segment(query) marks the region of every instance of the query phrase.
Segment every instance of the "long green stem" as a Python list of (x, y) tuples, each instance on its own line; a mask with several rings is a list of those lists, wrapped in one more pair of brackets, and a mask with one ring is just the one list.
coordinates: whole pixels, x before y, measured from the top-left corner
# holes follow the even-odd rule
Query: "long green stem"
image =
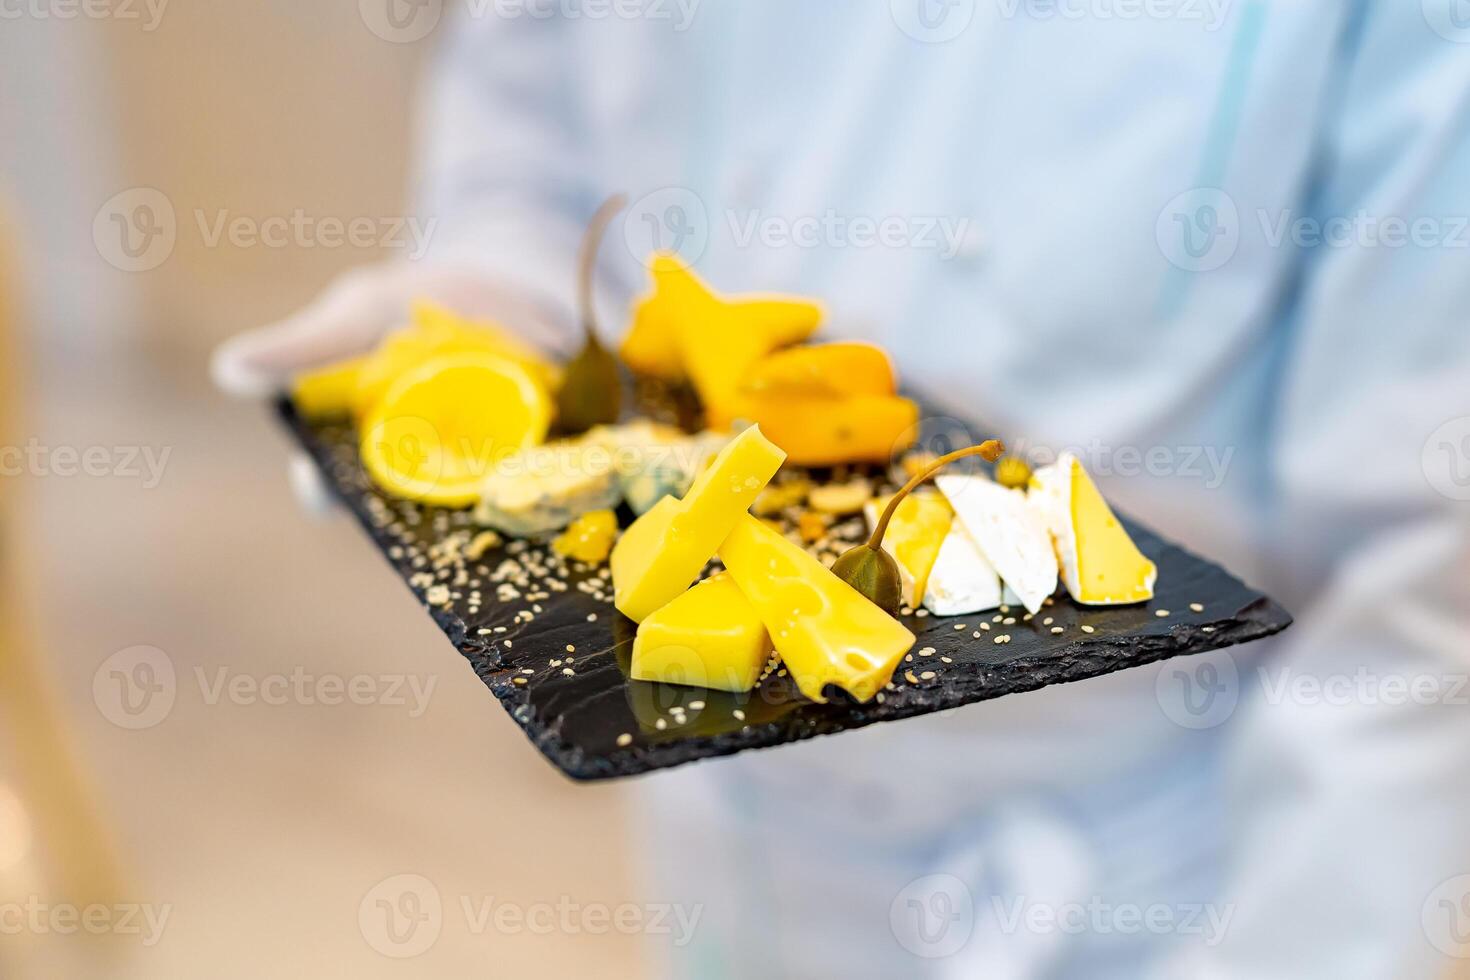
[(978, 455), (990, 462), (997, 460), (1005, 451), (1002, 443), (998, 440), (988, 440), (981, 444), (954, 451), (936, 459), (913, 477), (890, 499), (873, 531), (867, 546), (875, 550), (881, 549), (882, 542), (890, 521), (902, 499), (948, 464), (960, 459)]

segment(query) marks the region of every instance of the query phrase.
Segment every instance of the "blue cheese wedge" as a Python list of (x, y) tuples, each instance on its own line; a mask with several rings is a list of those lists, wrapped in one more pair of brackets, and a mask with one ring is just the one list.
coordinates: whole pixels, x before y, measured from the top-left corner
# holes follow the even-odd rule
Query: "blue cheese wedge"
[(999, 575), (963, 527), (956, 523), (945, 537), (930, 572), (922, 605), (936, 615), (945, 616), (965, 615), (997, 608), (1002, 602), (1002, 587)]
[(599, 444), (581, 439), (555, 442), (529, 448), (499, 460), (481, 487), (481, 498), (473, 514), (477, 523), (516, 537), (529, 537), (561, 530), (582, 514), (595, 510), (616, 508), (622, 497), (611, 455)]
[(935, 483), (954, 509), (957, 520), (1007, 585), (1014, 591), (1028, 611), (1036, 614), (1058, 585), (1058, 563), (1046, 523), (1021, 491), (1004, 488), (981, 475), (940, 475)]
[(1072, 453), (1061, 453), (1056, 463), (1035, 472), (1032, 499), (1054, 537), (1063, 581), (1075, 601), (1084, 605), (1112, 605), (1138, 603), (1152, 598), (1157, 577), (1156, 565), (1141, 553), (1107, 503), (1078, 458)]

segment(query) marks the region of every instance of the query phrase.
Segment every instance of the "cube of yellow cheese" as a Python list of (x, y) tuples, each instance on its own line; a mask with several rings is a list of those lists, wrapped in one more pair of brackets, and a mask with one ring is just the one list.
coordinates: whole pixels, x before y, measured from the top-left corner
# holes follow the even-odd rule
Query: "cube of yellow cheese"
[(753, 606), (728, 574), (720, 574), (700, 583), (653, 613), (639, 625), (633, 647), (631, 672), (634, 679), (686, 685), (739, 693), (753, 689), (772, 650), (768, 634)]
[(832, 682), (862, 701), (870, 700), (891, 678), (894, 669), (916, 640), (908, 629), (839, 578), (814, 557), (748, 513), (742, 516), (721, 547), (719, 553), (731, 576), (756, 609), (786, 667), (803, 694), (813, 701), (824, 702), (823, 688)]
[(732, 529), (780, 467), (786, 455), (761, 434), (758, 427), (751, 427), (732, 440), (697, 478), (681, 501), (667, 496), (631, 525), (616, 545), (610, 558), (616, 609), (638, 623), (685, 591), (696, 579)]

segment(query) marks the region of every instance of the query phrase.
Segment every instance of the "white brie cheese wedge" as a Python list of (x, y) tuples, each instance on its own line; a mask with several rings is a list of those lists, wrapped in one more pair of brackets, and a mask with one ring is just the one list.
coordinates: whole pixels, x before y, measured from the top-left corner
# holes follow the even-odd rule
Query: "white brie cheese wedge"
[(1057, 587), (1058, 565), (1050, 534), (1041, 516), (1021, 491), (1007, 489), (980, 475), (940, 475), (935, 482), (953, 508), (957, 519), (1004, 581), (1016, 594), (1029, 612), (1036, 613)]
[(930, 573), (922, 605), (936, 615), (945, 616), (965, 615), (995, 609), (1002, 603), (1000, 576), (965, 530), (957, 522), (945, 537)]

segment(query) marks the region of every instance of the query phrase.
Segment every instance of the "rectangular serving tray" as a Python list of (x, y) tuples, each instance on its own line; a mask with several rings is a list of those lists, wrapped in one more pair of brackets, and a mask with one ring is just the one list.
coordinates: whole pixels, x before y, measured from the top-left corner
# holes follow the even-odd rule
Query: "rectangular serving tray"
[[(613, 609), (606, 567), (548, 575), (545, 544), (510, 541), (475, 560), (435, 566), (447, 537), (465, 540), (476, 532), (467, 512), (436, 509), (390, 498), (373, 487), (358, 461), (355, 437), (346, 423), (309, 423), (284, 399), (277, 406), (286, 427), (322, 470), (328, 484), (531, 742), (561, 771), (578, 781), (621, 777), (916, 716), (1260, 639), (1285, 630), (1292, 618), (1282, 607), (1219, 567), (1124, 519), (1137, 544), (1159, 567), (1157, 595), (1146, 605), (1081, 608), (1060, 589), (1044, 612), (1028, 621), (1022, 608), (956, 617), (905, 617), (905, 624), (918, 636), (914, 649), (934, 648), (932, 655), (898, 666), (893, 687), (866, 705), (839, 698), (820, 705), (803, 699), (788, 678), (773, 673), (755, 691), (742, 695), (633, 680), (628, 675), (635, 625)], [(515, 597), (502, 601), (491, 578), (511, 560), (520, 582)], [(1003, 630), (1011, 641), (997, 645), (992, 638)]]

